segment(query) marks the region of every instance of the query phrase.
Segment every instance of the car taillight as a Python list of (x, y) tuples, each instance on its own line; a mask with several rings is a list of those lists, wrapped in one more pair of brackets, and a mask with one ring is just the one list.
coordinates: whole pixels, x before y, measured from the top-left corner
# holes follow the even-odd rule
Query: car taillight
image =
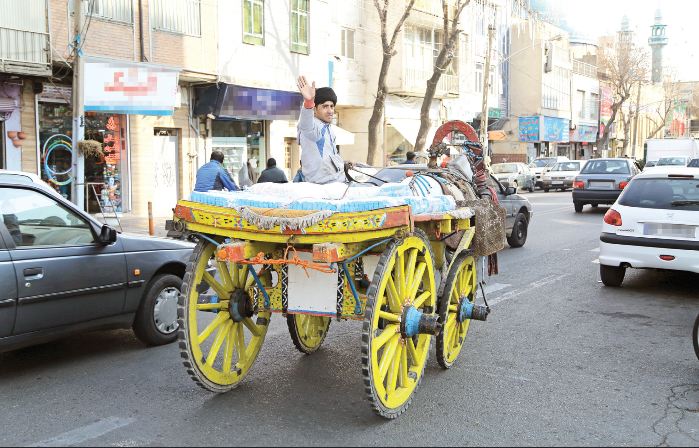
[(621, 226), (622, 224), (622, 218), (619, 212), (613, 209), (609, 209), (604, 216), (604, 222), (607, 224), (615, 226)]
[(575, 181), (573, 184), (573, 188), (576, 189), (584, 189), (584, 181)]
[(629, 182), (627, 181), (621, 181), (619, 184), (619, 189), (623, 190), (627, 186)]

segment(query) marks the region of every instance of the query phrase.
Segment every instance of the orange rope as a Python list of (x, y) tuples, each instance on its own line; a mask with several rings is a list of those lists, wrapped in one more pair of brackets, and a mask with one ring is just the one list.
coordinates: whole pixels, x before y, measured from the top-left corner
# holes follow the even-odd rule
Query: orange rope
[[(248, 265), (259, 264), (275, 265), (290, 264), (301, 266), (308, 276), (307, 269), (311, 269), (326, 273), (336, 273), (337, 271), (324, 264), (316, 263), (312, 261), (303, 260), (298, 257), (296, 250), (293, 246), (288, 245), (284, 252), (284, 259), (265, 259), (265, 256), (264, 252), (260, 252), (254, 257), (247, 260), (239, 261), (235, 263)], [(289, 248), (293, 251), (293, 257), (290, 259), (286, 258), (288, 257)]]

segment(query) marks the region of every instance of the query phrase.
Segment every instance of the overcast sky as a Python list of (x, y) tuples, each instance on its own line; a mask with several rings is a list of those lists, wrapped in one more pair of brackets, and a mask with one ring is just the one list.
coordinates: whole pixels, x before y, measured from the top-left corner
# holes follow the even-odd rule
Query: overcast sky
[(699, 44), (699, 1), (695, 0), (631, 0), (556, 0), (554, 4), (559, 8), (573, 28), (583, 31), (594, 37), (605, 34), (611, 34), (620, 29), (622, 17), (627, 14), (630, 24), (630, 28), (637, 32), (637, 40), (646, 45), (654, 19), (656, 9), (660, 7), (664, 22), (667, 26), (666, 31), (669, 42), (664, 51), (664, 66), (676, 67), (678, 80), (699, 80), (699, 61), (696, 57)]

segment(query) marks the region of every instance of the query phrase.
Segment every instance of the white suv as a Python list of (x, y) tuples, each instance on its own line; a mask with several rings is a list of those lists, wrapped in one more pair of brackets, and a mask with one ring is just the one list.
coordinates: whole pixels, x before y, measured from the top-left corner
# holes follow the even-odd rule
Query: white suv
[(622, 284), (627, 267), (686, 271), (699, 273), (699, 172), (695, 169), (675, 166), (656, 168), (651, 172), (644, 172), (634, 177), (614, 204), (604, 216), (599, 258), (601, 279), (605, 285), (617, 287)]

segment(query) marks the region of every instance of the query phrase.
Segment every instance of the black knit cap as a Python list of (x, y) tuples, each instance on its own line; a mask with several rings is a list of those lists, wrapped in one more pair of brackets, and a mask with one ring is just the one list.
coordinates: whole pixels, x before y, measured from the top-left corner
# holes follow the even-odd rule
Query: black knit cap
[(332, 88), (328, 87), (322, 87), (317, 89), (316, 88), (316, 92), (314, 101), (316, 106), (324, 103), (328, 101), (331, 101), (335, 107), (337, 100), (337, 96)]

